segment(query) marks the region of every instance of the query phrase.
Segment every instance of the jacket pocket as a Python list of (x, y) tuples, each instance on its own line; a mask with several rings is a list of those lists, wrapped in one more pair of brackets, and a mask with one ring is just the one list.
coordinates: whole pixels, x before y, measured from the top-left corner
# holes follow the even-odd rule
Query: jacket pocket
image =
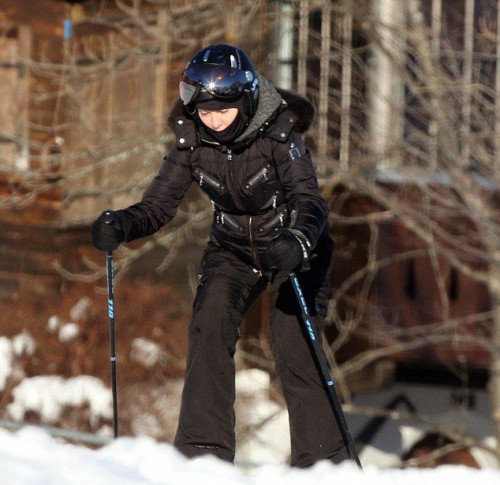
[(226, 190), (226, 186), (220, 181), (211, 175), (208, 174), (199, 168), (194, 169), (194, 175), (198, 183), (201, 188), (209, 188), (214, 189), (220, 192), (224, 192)]
[(245, 184), (245, 188), (248, 190), (250, 189), (262, 181), (267, 181), (269, 176), (270, 171), (272, 167), (271, 163), (267, 162), (259, 171), (253, 175), (247, 180)]
[(258, 226), (256, 230), (258, 234), (265, 234), (275, 229), (285, 226), (287, 219), (288, 215), (288, 211), (286, 207), (283, 207), (268, 221)]
[(223, 226), (239, 232), (244, 232), (245, 229), (244, 226), (239, 223), (235, 218), (228, 214), (221, 211), (217, 213), (217, 222)]

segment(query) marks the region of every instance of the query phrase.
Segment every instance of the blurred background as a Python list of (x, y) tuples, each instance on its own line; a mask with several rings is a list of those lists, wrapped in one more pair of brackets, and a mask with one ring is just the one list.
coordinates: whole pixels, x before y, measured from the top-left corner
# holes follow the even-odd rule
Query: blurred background
[[(500, 460), (500, 47), (500, 2), (493, 0), (251, 0), (0, 0), (0, 425), (13, 428), (29, 423), (45, 426), (67, 438), (93, 446), (111, 437), (109, 401), (96, 408), (95, 397), (109, 394), (109, 349), (105, 257), (90, 245), (90, 224), (105, 208), (120, 209), (138, 200), (155, 174), (173, 138), (165, 123), (178, 92), (179, 76), (190, 57), (203, 46), (220, 41), (240, 46), (249, 54), (259, 71), (280, 87), (294, 90), (314, 101), (317, 117), (306, 137), (328, 205), (336, 258), (325, 338), (325, 349), (354, 439), (364, 460), (389, 466), (428, 465), (456, 462), (478, 467)], [(210, 202), (193, 185), (172, 224), (151, 237), (115, 250), (115, 299), (120, 425), (122, 435), (147, 435), (170, 442), (175, 429), (186, 351), (186, 336), (198, 267), (212, 217)], [(285, 412), (267, 339), (270, 294), (266, 292), (245, 318), (237, 359), (240, 371), (260, 371), (273, 411), (257, 419), (242, 411), (237, 425), (240, 444), (254, 440), (275, 415)], [(238, 407), (252, 401), (251, 379)]]

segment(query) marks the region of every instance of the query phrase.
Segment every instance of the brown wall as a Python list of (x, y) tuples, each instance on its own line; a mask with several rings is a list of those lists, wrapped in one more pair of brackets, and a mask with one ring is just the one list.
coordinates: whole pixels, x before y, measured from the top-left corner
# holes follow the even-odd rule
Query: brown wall
[[(22, 0), (22, 2), (14, 0), (1, 0), (0, 5), (0, 28), (1, 36), (16, 40), (18, 44), (17, 49), (19, 56), (18, 62), (26, 65), (14, 88), (10, 86), (6, 95), (11, 99), (3, 99), (4, 104), (15, 98), (14, 110), (23, 110), (23, 105), (27, 107), (26, 115), (29, 120), (31, 128), (27, 129), (28, 123), (23, 121), (27, 131), (25, 135), (30, 147), (30, 152), (36, 156), (43, 152), (45, 145), (49, 144), (54, 135), (47, 128), (54, 124), (54, 114), (57, 101), (55, 97), (45, 96), (46, 92), (51, 92), (58, 88), (57, 83), (53, 76), (48, 74), (43, 66), (52, 63), (61, 63), (63, 52), (64, 18), (69, 15), (69, 8), (66, 3), (50, 0)], [(40, 64), (37, 69), (32, 69), (24, 63), (30, 59)], [(14, 130), (16, 136), (20, 135), (20, 127)], [(14, 123), (19, 122), (17, 113), (14, 117)], [(31, 163), (36, 167), (36, 161)]]
[[(363, 315), (351, 337), (340, 350), (338, 357), (341, 361), (359, 352), (393, 345), (418, 338), (428, 340), (416, 348), (394, 354), (392, 358), (403, 363), (430, 366), (445, 366), (465, 363), (472, 368), (487, 369), (490, 357), (487, 351), (473, 342), (475, 337), (488, 338), (491, 334), (491, 324), (487, 322), (452, 325), (443, 328), (442, 323), (486, 312), (491, 309), (489, 293), (485, 285), (477, 282), (453, 268), (443, 256), (437, 256), (438, 270), (434, 267), (425, 242), (421, 240), (398, 219), (394, 218), (378, 223), (376, 254), (377, 262), (383, 261), (391, 263), (381, 265), (373, 275), (365, 274), (341, 296), (337, 308), (341, 319), (346, 320), (355, 315)], [(334, 292), (342, 288), (348, 278), (365, 267), (372, 234), (368, 223), (344, 224), (333, 217), (332, 234), (336, 243), (336, 264), (332, 279)], [(331, 198), (332, 213), (339, 214), (347, 218), (358, 217), (381, 210), (375, 203), (365, 196), (352, 193), (337, 187)], [(475, 236), (471, 221), (443, 219), (438, 224), (448, 227), (448, 232), (453, 233), (451, 228), (455, 228), (457, 240)], [(395, 186), (391, 189), (402, 197), (408, 197), (412, 187)], [(369, 302), (362, 308), (363, 286), (369, 281)], [(330, 339), (334, 340), (337, 334), (334, 324), (326, 330)], [(447, 341), (433, 342), (431, 337), (444, 335)], [(437, 282), (437, 272), (443, 280), (441, 292)], [(460, 342), (462, 337), (469, 338), (469, 343)], [(413, 203), (418, 208), (419, 202), (417, 195)]]

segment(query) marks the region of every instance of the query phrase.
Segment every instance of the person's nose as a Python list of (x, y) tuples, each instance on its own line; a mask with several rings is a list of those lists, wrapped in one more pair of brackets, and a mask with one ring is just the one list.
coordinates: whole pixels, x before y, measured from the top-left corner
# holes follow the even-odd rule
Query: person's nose
[(211, 118), (212, 129), (216, 130), (219, 129), (222, 125), (222, 121), (220, 117), (215, 113), (212, 113)]

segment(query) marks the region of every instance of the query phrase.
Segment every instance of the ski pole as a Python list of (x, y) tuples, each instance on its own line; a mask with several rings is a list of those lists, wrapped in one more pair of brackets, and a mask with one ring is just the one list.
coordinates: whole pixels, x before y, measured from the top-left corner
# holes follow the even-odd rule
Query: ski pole
[(340, 401), (336, 392), (334, 382), (330, 375), (326, 358), (315, 330), (310, 318), (309, 311), (297, 277), (294, 272), (290, 272), (289, 276), (299, 304), (306, 333), (314, 356), (319, 368), (318, 370), (325, 386), (331, 407), (340, 429), (347, 449), (352, 459), (353, 458), (360, 469), (362, 468), (356, 449), (343, 413)]
[[(118, 438), (118, 418), (117, 395), (116, 370), (115, 331), (114, 291), (114, 272), (113, 255), (112, 251), (106, 251), (106, 258), (107, 279), (108, 297), (108, 306), (109, 328), (110, 359), (111, 367), (112, 399), (113, 397), (113, 434), (114, 438)], [(113, 221), (113, 214), (109, 213), (106, 213), (107, 218), (103, 221), (110, 225)]]

